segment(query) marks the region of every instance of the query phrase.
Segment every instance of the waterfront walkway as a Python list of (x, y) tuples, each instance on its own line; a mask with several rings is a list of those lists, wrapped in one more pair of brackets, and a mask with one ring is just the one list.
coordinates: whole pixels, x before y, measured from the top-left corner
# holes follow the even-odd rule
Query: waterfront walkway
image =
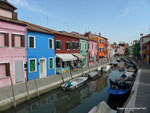
[[(27, 82), (27, 89), (25, 83), (20, 83), (12, 86), (14, 87), (15, 101), (14, 100), (11, 86), (6, 87), (4, 88), (0, 88), (0, 111), (5, 110), (9, 108), (14, 104), (18, 105), (19, 104), (25, 101), (30, 98), (30, 99), (36, 97), (37, 97), (38, 93), (37, 92), (36, 86), (34, 80), (32, 81)], [(55, 75), (53, 76), (49, 76), (44, 78), (38, 79), (36, 81), (38, 89), (40, 95), (49, 91), (56, 88), (61, 87), (59, 86), (63, 83), (61, 75)], [(78, 77), (83, 75), (83, 73), (86, 73), (93, 70), (96, 70), (98, 66), (103, 65), (104, 65), (103, 63), (95, 64), (88, 67), (85, 67), (81, 69), (78, 71), (73, 71), (72, 74), (73, 78)], [(70, 72), (67, 72), (62, 75), (64, 79), (64, 81), (67, 81), (71, 79)], [(29, 95), (28, 97), (27, 90), (28, 89), (29, 91)]]
[(135, 59), (134, 60), (137, 64), (140, 67), (138, 72), (137, 75), (136, 80), (134, 86), (134, 93), (129, 102), (127, 106), (125, 106), (131, 110), (126, 110), (126, 112), (124, 113), (133, 113), (131, 112), (138, 113), (150, 113), (150, 65), (149, 65), (144, 62), (141, 63), (141, 62)]

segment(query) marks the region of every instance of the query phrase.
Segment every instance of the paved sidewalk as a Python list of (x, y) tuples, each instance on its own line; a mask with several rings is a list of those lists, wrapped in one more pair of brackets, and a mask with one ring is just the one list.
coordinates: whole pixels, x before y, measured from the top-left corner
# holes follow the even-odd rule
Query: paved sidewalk
[(148, 65), (145, 63), (144, 62), (141, 66), (141, 73), (140, 77), (139, 86), (137, 92), (136, 100), (135, 105), (135, 107), (140, 108), (142, 108), (138, 110), (138, 109), (136, 110), (135, 108), (134, 113), (150, 113), (150, 65)]
[[(62, 84), (62, 80), (61, 75), (55, 75), (53, 76), (49, 76), (44, 78), (38, 79), (36, 80), (38, 89), (40, 94), (46, 93), (47, 92), (58, 87)], [(7, 86), (9, 87), (1, 88), (0, 89), (0, 111), (10, 108), (13, 104), (13, 97), (11, 86)], [(27, 97), (26, 85), (25, 83), (22, 83), (14, 85), (14, 89), (16, 104), (19, 104), (25, 101), (26, 101), (28, 96)], [(72, 72), (73, 78), (75, 77), (82, 76), (84, 72), (85, 73), (86, 73), (90, 71), (95, 70), (98, 68), (96, 67), (102, 65), (99, 63), (100, 64), (96, 64), (89, 66), (91, 67), (84, 67), (84, 68), (79, 70), (79, 71)], [(34, 81), (29, 81), (27, 84), (29, 90), (29, 94), (30, 96), (28, 97), (32, 98), (37, 97), (37, 92), (36, 87)], [(71, 79), (70, 72), (67, 72), (63, 74), (64, 80), (66, 81)]]
[[(126, 110), (126, 112), (124, 113), (150, 113), (150, 65), (149, 65), (144, 62), (142, 62), (136, 59), (131, 59), (135, 61), (135, 62), (140, 68), (137, 74), (136, 80), (133, 87), (134, 92), (133, 95), (129, 101), (126, 107), (131, 109)], [(131, 111), (133, 112), (130, 112)]]

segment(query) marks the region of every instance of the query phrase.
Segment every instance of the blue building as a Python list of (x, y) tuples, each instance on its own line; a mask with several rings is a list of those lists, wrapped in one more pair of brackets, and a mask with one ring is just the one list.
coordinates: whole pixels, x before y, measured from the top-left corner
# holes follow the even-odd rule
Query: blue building
[(36, 79), (45, 77), (56, 74), (55, 73), (55, 56), (54, 39), (54, 34), (46, 31), (47, 30), (42, 29), (42, 27), (29, 23), (25, 23), (28, 25), (27, 30), (27, 79), (29, 80), (33, 80), (34, 78), (34, 74)]

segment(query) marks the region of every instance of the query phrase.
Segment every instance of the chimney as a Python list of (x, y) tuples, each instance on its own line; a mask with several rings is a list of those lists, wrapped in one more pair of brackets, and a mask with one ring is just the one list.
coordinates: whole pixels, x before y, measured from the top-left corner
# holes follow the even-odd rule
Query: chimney
[(141, 33), (140, 35), (142, 38), (143, 34), (143, 33)]
[(101, 36), (101, 33), (99, 33), (99, 36)]

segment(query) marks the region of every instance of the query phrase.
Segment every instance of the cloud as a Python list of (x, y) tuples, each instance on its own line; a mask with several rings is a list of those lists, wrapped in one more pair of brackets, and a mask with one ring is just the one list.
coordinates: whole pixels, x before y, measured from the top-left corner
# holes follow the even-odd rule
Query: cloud
[(41, 13), (45, 15), (49, 15), (50, 14), (46, 11), (42, 9), (41, 8), (41, 7), (36, 4), (31, 2), (31, 0), (30, 1), (30, 5), (27, 0), (9, 0), (9, 3), (10, 1), (13, 5), (14, 4), (18, 6), (21, 6), (33, 12), (37, 12)]
[(125, 9), (123, 13), (122, 16), (127, 16), (129, 12), (129, 8), (128, 7), (126, 8)]
[(122, 14), (117, 14), (115, 15), (115, 19), (119, 19), (119, 18), (127, 16), (129, 13), (129, 9), (130, 8), (126, 7), (123, 12)]

